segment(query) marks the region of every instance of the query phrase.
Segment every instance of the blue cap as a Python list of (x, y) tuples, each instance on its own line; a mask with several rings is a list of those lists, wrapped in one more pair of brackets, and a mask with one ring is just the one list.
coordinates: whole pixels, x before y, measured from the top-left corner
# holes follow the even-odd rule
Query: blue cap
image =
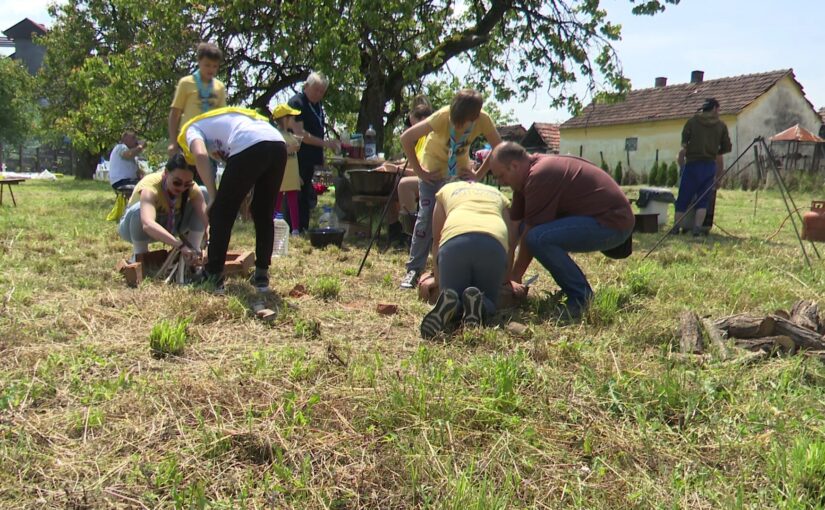
[(283, 219), (283, 214), (281, 212), (277, 212), (276, 215), (276, 219)]

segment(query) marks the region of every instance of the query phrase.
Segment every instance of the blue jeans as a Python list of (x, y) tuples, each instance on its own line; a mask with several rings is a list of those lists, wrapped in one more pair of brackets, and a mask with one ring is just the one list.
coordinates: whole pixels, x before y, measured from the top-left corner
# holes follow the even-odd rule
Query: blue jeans
[(421, 272), (425, 268), (432, 241), (432, 214), (435, 204), (435, 194), (449, 181), (443, 180), (432, 183), (423, 180), (419, 180), (419, 207), (417, 219), (415, 224), (412, 238), (409, 258), (406, 266), (407, 270), (415, 270)]
[(626, 241), (633, 229), (623, 231), (601, 226), (593, 217), (577, 216), (570, 216), (535, 226), (527, 233), (526, 242), (533, 256), (549, 271), (556, 282), (567, 297), (569, 306), (585, 307), (593, 295), (593, 291), (582, 271), (569, 255), (570, 252), (577, 253), (604, 251), (615, 247)]
[(467, 233), (452, 238), (440, 246), (438, 254), (439, 276), (439, 287), (442, 291), (448, 289), (454, 289), (460, 297), (466, 288), (473, 286), (479, 289), (483, 293), (484, 314), (491, 314), (495, 312), (499, 292), (502, 286), (507, 268), (507, 253), (501, 243), (491, 236), (483, 233)]
[[(122, 217), (118, 226), (118, 232), (121, 238), (130, 243), (150, 243), (156, 241), (144, 232), (142, 222), (140, 216), (140, 202), (138, 201), (127, 208)], [(202, 233), (205, 229), (200, 218), (195, 212), (190, 203), (187, 203), (183, 216), (180, 222), (180, 232), (169, 232), (172, 234), (184, 234), (188, 232), (198, 232)], [(168, 218), (168, 214), (157, 214), (156, 221), (165, 228)], [(201, 190), (204, 196), (204, 200), (208, 201), (208, 194), (205, 187), (201, 186)]]

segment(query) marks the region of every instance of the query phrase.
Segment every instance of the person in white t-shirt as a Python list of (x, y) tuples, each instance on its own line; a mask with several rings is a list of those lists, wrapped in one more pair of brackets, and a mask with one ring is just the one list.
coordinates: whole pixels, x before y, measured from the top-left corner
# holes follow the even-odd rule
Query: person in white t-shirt
[[(256, 268), (251, 283), (260, 293), (269, 291), (268, 271), (273, 247), (273, 218), (276, 194), (280, 188), (287, 160), (287, 149), (282, 135), (262, 116), (255, 111), (241, 108), (223, 107), (195, 116), (182, 127), (178, 140), (188, 162), (196, 164), (198, 173), (207, 189), (211, 203), (209, 207), (210, 241), (207, 254), (208, 260), (200, 280), (213, 282), (218, 292), (223, 291), (223, 271), (232, 228), (244, 197), (254, 188), (253, 199), (250, 208), (254, 223), (256, 242)], [(210, 157), (227, 162), (218, 190), (211, 172)]]
[(120, 143), (116, 145), (110, 154), (109, 163), (109, 180), (112, 188), (117, 189), (123, 186), (130, 185), (136, 185), (143, 176), (143, 174), (138, 165), (136, 158), (145, 149), (145, 143), (139, 142), (135, 130), (125, 130), (121, 137)]

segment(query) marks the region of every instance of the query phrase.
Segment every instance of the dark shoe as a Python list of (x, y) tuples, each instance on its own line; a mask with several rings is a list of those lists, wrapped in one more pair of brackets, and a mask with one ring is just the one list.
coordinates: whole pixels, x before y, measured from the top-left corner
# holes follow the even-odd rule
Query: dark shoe
[(222, 276), (212, 275), (205, 270), (203, 270), (193, 276), (192, 283), (194, 286), (203, 290), (209, 291), (217, 295), (225, 295), (224, 279)]
[(707, 232), (701, 227), (694, 227), (692, 230), (692, 236), (695, 237), (706, 236)]
[(408, 270), (404, 277), (401, 281), (400, 286), (401, 289), (413, 289), (417, 286), (420, 274), (420, 271), (416, 270)]
[(578, 322), (580, 322), (585, 312), (585, 308), (580, 305), (570, 304), (558, 304), (555, 309), (554, 314), (557, 318), (557, 322), (563, 324), (568, 324)]
[(266, 293), (270, 292), (269, 279), (268, 274), (257, 274), (257, 271), (253, 273), (250, 279), (250, 282), (257, 292), (262, 293)]
[(457, 312), (459, 301), (459, 296), (453, 289), (448, 289), (440, 293), (438, 300), (432, 310), (425, 315), (421, 323), (420, 328), (422, 338), (426, 339), (430, 339), (443, 332)]
[(463, 303), (463, 320), (465, 328), (470, 327), (477, 328), (483, 326), (483, 294), (478, 288), (472, 287), (468, 287), (463, 293), (462, 299)]

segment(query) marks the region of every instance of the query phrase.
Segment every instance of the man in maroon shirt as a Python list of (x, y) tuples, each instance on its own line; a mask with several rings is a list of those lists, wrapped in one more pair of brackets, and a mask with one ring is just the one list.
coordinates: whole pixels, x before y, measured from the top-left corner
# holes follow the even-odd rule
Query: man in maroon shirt
[(623, 244), (631, 234), (635, 220), (629, 201), (610, 175), (586, 160), (571, 156), (545, 155), (529, 155), (524, 148), (514, 142), (506, 142), (496, 147), (492, 153), (491, 170), (500, 183), (511, 187), (514, 191), (510, 219), (523, 221), (518, 255), (511, 269), (511, 280), (520, 283), (533, 256), (549, 271), (567, 298), (565, 315), (573, 319), (579, 318), (592, 298), (593, 292), (584, 274), (570, 256), (569, 252), (588, 252), (609, 250)]

